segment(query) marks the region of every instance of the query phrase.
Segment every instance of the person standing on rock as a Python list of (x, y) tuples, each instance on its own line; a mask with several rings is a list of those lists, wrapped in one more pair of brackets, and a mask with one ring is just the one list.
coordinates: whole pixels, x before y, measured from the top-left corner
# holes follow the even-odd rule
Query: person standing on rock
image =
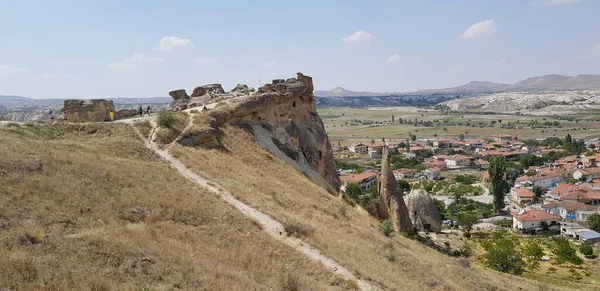
[(50, 120), (53, 121), (54, 119), (54, 114), (52, 110), (50, 110), (49, 115)]
[(109, 114), (111, 121), (111, 122), (114, 121), (114, 112), (112, 111), (110, 111)]
[(140, 105), (138, 109), (138, 112), (141, 118), (143, 115), (143, 109), (141, 105)]
[(146, 112), (148, 116), (150, 116), (151, 110), (151, 106), (147, 106), (147, 108)]

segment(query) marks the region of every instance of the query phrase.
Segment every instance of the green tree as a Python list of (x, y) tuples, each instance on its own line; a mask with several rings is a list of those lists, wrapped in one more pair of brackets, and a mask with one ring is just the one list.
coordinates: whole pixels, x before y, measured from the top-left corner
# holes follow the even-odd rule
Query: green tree
[(569, 134), (567, 134), (565, 138), (565, 144), (569, 144), (572, 143), (572, 136)]
[(525, 259), (525, 263), (526, 267), (532, 270), (539, 269), (540, 261), (544, 255), (543, 248), (536, 242), (532, 240), (528, 240), (530, 241), (525, 242), (521, 247), (522, 254)]
[(459, 133), (459, 140), (463, 141), (465, 138), (465, 134), (461, 133), (460, 135)]
[(591, 229), (597, 232), (600, 232), (600, 214), (596, 213), (594, 213), (588, 217), (588, 223)]
[(489, 161), (490, 165), (488, 171), (490, 176), (489, 183), (489, 188), (490, 192), (493, 197), (493, 211), (498, 212), (504, 208), (504, 198), (505, 184), (504, 177), (506, 169), (505, 168), (505, 162), (504, 157), (500, 156), (492, 156)]
[(465, 213), (461, 213), (458, 217), (458, 225), (464, 229), (466, 233), (470, 233), (471, 229), (472, 231), (472, 226), (477, 223), (478, 219), (478, 215), (474, 213), (470, 212), (463, 212)]
[(398, 187), (401, 189), (405, 191), (410, 191), (411, 187), (410, 183), (408, 181), (404, 180), (398, 180)]
[(445, 219), (446, 205), (444, 201), (436, 199), (433, 199), (433, 201), (442, 219)]
[(538, 198), (542, 196), (543, 195), (543, 191), (541, 187), (537, 186), (534, 186), (532, 190), (536, 197)]
[(416, 141), (416, 135), (411, 135), (411, 141)]
[(582, 244), (581, 246), (580, 244), (579, 251), (587, 258), (591, 258), (593, 255), (594, 250), (593, 249), (591, 245), (586, 244)]
[(510, 238), (502, 238), (494, 240), (488, 240), (481, 243), (482, 246), (486, 252), (482, 257), (485, 265), (493, 269), (501, 272), (519, 275), (523, 273), (525, 264), (522, 254), (516, 247), (516, 243)]
[(346, 195), (352, 199), (356, 201), (362, 194), (362, 190), (358, 184), (354, 183), (350, 183), (346, 185), (345, 190)]
[(555, 238), (551, 246), (551, 251), (554, 256), (554, 262), (559, 265), (564, 263), (569, 262), (575, 265), (579, 265), (583, 264), (583, 260), (578, 256), (577, 256), (575, 248), (571, 244), (567, 239), (561, 237), (559, 238)]

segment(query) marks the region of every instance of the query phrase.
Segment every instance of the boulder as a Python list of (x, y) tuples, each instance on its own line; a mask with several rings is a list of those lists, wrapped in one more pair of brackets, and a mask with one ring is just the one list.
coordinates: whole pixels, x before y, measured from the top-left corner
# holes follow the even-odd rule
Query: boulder
[(177, 89), (179, 90), (174, 90), (169, 92), (169, 95), (175, 100), (190, 99), (190, 96), (188, 96), (185, 89)]
[(222, 84), (210, 84), (202, 86), (206, 91), (206, 93), (224, 94), (225, 92), (221, 85)]
[(387, 146), (383, 146), (382, 153), (381, 170), (379, 174), (379, 194), (380, 198), (379, 209), (379, 216), (383, 219), (391, 219), (394, 225), (394, 229), (408, 234), (414, 233), (414, 229), (406, 206), (404, 202), (402, 190), (398, 188), (398, 184), (393, 174), (390, 164), (389, 150)]
[(192, 94), (191, 97), (197, 97), (205, 95), (207, 92), (206, 88), (202, 87), (204, 86), (199, 86), (194, 89)]
[(421, 189), (414, 189), (407, 195), (403, 197), (412, 223), (415, 228), (420, 231), (427, 231), (440, 232), (442, 227), (442, 221), (441, 216), (433, 200), (425, 190)]
[(253, 88), (249, 88), (246, 84), (237, 84), (237, 86), (230, 91), (233, 92), (244, 93), (246, 94), (254, 91), (254, 89)]
[(123, 109), (116, 112), (115, 117), (117, 119), (123, 119), (133, 117), (139, 115), (138, 110), (134, 109)]
[(70, 122), (94, 122), (111, 121), (109, 113), (112, 111), (115, 112), (113, 101), (103, 100), (104, 99), (81, 100), (70, 99), (64, 101), (64, 105), (61, 111), (67, 115)]

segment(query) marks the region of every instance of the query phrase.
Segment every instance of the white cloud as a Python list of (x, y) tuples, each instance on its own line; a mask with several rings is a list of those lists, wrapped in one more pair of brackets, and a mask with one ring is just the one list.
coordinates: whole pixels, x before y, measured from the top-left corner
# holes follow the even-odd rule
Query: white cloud
[(361, 30), (359, 31), (358, 31), (353, 34), (343, 38), (342, 40), (346, 42), (354, 42), (367, 41), (375, 38), (369, 33), (365, 31)]
[(582, 0), (535, 0), (531, 2), (533, 3), (531, 4), (538, 5), (549, 6), (553, 6), (567, 4), (572, 4), (584, 1)]
[(158, 45), (154, 47), (154, 50), (167, 51), (172, 51), (178, 49), (187, 49), (192, 48), (195, 46), (191, 43), (191, 39), (180, 38), (176, 36), (164, 36), (160, 41)]
[(263, 64), (263, 66), (268, 67), (273, 67), (277, 66), (277, 62), (273, 61), (269, 61), (271, 62), (267, 62)]
[(15, 75), (24, 74), (28, 72), (29, 71), (25, 68), (18, 68), (5, 65), (0, 65), (0, 78), (10, 75)]
[(398, 61), (401, 60), (401, 56), (397, 54), (392, 54), (394, 55), (390, 55), (387, 59), (386, 62), (389, 63), (393, 63)]
[(196, 58), (194, 61), (194, 63), (200, 65), (216, 64), (219, 62), (215, 59), (211, 58)]
[(469, 39), (483, 37), (490, 37), (498, 30), (493, 19), (489, 19), (487, 20), (481, 21), (474, 24), (467, 29), (462, 34), (458, 35), (458, 38), (463, 39)]
[(143, 53), (136, 53), (129, 58), (125, 59), (124, 61), (112, 63), (105, 66), (109, 69), (116, 70), (123, 70), (132, 69), (141, 64), (161, 63), (166, 61), (164, 59), (155, 57), (149, 57)]

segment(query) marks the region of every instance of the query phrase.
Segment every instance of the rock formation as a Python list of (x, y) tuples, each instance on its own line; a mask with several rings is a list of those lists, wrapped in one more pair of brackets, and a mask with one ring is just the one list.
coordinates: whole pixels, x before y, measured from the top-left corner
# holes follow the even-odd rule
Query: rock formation
[(110, 121), (109, 111), (116, 111), (112, 101), (100, 99), (86, 100), (74, 100), (65, 100), (61, 112), (66, 113), (70, 122), (95, 122)]
[(174, 90), (169, 92), (169, 94), (174, 100), (168, 105), (172, 108), (179, 106), (183, 109), (186, 109), (188, 105), (191, 100), (190, 96), (186, 93), (185, 89), (177, 89), (179, 90)]
[(390, 164), (389, 150), (386, 145), (382, 150), (382, 155), (381, 170), (378, 177), (379, 185), (379, 195), (380, 199), (379, 206), (379, 216), (383, 219), (391, 219), (394, 225), (395, 230), (404, 232), (409, 234), (415, 232), (406, 206), (404, 202), (402, 190), (398, 188), (398, 184), (393, 174)]
[(439, 232), (441, 231), (442, 221), (440, 214), (433, 200), (425, 190), (421, 189), (415, 189), (410, 192), (410, 194), (404, 196), (404, 200), (409, 214), (410, 219), (414, 227), (415, 228), (420, 231), (428, 231)]
[(238, 125), (248, 129), (252, 132), (258, 144), (289, 164), (332, 193), (337, 195), (339, 191), (340, 181), (335, 168), (332, 149), (322, 121), (318, 115), (313, 90), (312, 78), (298, 72), (298, 78), (282, 79), (274, 80), (272, 84), (266, 84), (255, 92), (251, 93), (251, 89), (244, 85), (239, 85), (229, 93), (223, 93), (213, 85), (211, 94), (215, 100), (228, 100), (214, 109), (199, 113), (197, 120), (204, 120), (199, 124), (194, 124), (201, 129), (185, 133), (180, 142), (184, 145), (193, 146), (214, 146), (217, 140), (218, 128), (227, 125)]

